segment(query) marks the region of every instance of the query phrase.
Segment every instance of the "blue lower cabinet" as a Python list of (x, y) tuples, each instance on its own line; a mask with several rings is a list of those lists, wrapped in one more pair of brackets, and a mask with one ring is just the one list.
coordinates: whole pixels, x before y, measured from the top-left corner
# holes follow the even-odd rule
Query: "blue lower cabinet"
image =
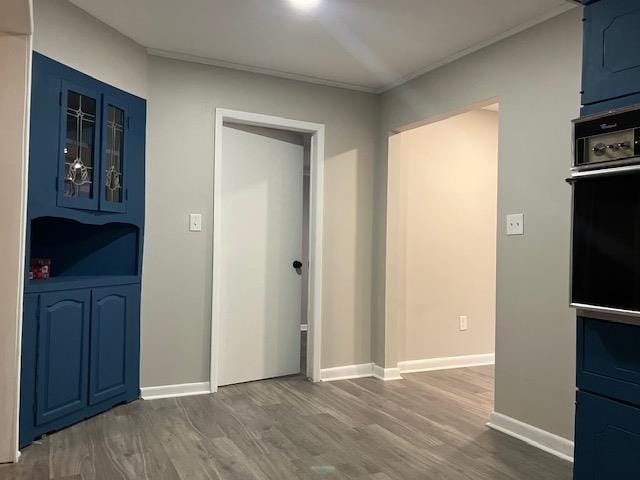
[(20, 425), (20, 446), (24, 447), (43, 434), (63, 428), (102, 412), (116, 405), (139, 398), (139, 331), (140, 285), (126, 285), (111, 287), (74, 290), (25, 295), (24, 306)]
[(584, 317), (577, 317), (577, 386), (581, 390), (617, 399), (629, 403), (640, 406), (640, 340), (640, 326), (601, 320)]
[(36, 398), (36, 424), (41, 425), (65, 416), (84, 408), (87, 404), (90, 304), (90, 290), (75, 291), (44, 294), (41, 298), (39, 317)]
[(136, 332), (135, 325), (139, 308), (137, 290), (137, 286), (124, 286), (94, 289), (91, 310), (91, 345), (89, 403), (93, 405), (115, 396), (126, 393), (129, 384), (134, 380), (131, 375), (136, 373), (128, 368), (134, 361), (136, 346), (134, 339)]
[(640, 409), (603, 397), (583, 392), (577, 393), (574, 480), (603, 480), (607, 479), (624, 480), (637, 480), (640, 476)]

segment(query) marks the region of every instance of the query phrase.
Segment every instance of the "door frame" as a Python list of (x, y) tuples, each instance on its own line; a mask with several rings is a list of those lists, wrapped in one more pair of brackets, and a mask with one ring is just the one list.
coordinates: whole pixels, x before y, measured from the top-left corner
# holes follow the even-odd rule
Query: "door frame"
[(280, 117), (220, 108), (216, 108), (215, 113), (214, 150), (213, 233), (212, 300), (210, 378), (210, 389), (212, 393), (218, 391), (218, 380), (219, 348), (218, 341), (222, 276), (220, 259), (222, 239), (221, 230), (222, 166), (223, 126), (225, 122), (251, 126), (271, 128), (311, 135), (310, 162), (309, 242), (309, 259), (308, 272), (309, 292), (306, 306), (308, 314), (307, 363), (307, 377), (314, 382), (320, 382), (321, 331), (323, 271), (322, 267), (323, 247), (324, 159), (325, 125)]

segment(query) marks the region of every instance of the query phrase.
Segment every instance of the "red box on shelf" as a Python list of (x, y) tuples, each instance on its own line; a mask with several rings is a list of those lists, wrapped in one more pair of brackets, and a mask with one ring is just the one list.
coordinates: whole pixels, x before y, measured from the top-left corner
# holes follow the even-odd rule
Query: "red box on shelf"
[(45, 258), (32, 258), (30, 261), (29, 279), (46, 279), (50, 278), (51, 268), (51, 259)]

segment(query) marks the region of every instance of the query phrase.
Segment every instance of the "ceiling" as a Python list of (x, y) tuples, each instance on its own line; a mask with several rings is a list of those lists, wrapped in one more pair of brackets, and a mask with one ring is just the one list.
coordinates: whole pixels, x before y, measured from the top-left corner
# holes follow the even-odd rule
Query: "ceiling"
[(368, 91), (381, 91), (572, 8), (572, 4), (565, 0), (317, 0), (317, 7), (306, 10), (295, 8), (290, 0), (70, 0), (76, 5), (147, 48), (154, 54), (358, 89)]

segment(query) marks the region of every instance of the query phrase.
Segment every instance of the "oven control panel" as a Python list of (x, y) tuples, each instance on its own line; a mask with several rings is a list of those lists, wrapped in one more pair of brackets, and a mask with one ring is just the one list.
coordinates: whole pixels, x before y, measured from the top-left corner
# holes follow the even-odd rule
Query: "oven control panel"
[(603, 115), (584, 118), (574, 121), (575, 154), (573, 168), (579, 170), (593, 168), (606, 168), (634, 163), (640, 163), (640, 105), (635, 108), (612, 112)]

